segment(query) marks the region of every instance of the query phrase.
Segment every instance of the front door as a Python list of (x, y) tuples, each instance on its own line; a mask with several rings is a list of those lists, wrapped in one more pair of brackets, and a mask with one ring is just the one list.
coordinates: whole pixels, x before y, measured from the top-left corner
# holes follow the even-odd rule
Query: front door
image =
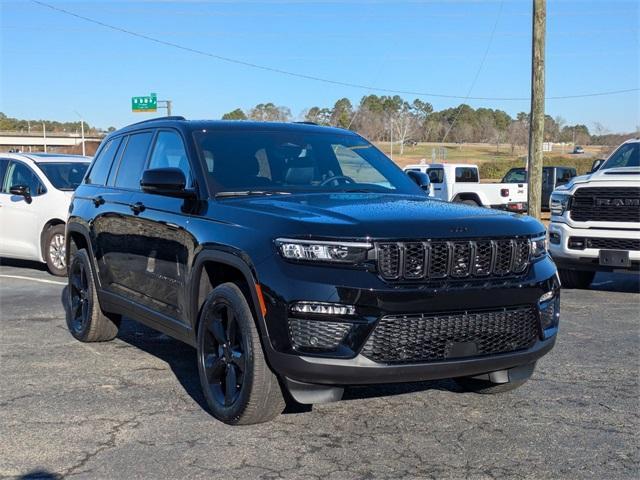
[[(0, 223), (2, 231), (0, 233), (0, 255), (9, 257), (34, 260), (41, 260), (40, 224), (38, 212), (44, 210), (47, 201), (45, 187), (30, 167), (23, 162), (11, 160), (8, 164), (0, 192)], [(27, 187), (30, 198), (20, 195), (14, 195), (10, 193), (10, 188), (18, 185)]]

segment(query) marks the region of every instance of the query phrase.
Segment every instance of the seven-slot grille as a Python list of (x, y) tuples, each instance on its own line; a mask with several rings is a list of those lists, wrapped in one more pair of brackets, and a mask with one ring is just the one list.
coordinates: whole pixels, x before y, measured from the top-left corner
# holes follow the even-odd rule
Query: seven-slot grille
[(424, 362), (473, 356), (480, 356), (515, 351), (530, 348), (536, 341), (539, 335), (538, 316), (533, 307), (523, 306), (486, 311), (448, 312), (429, 314), (417, 314), (386, 316), (381, 318), (362, 349), (362, 354), (371, 360), (382, 363), (401, 363)]
[(570, 210), (571, 218), (576, 221), (600, 221), (623, 222), (640, 222), (640, 188), (636, 187), (583, 187), (576, 190), (571, 201)]
[(473, 277), (484, 278), (493, 276), (500, 277), (524, 273), (529, 263), (530, 244), (528, 238), (470, 241), (387, 242), (376, 243), (378, 268), (381, 276), (386, 280), (396, 281), (403, 280), (410, 281), (443, 279), (448, 278), (457, 279)]

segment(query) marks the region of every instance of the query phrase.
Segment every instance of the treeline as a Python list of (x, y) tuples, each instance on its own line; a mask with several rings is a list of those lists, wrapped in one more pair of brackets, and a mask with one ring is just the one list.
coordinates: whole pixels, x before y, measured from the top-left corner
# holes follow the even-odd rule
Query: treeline
[[(401, 154), (405, 144), (418, 141), (437, 142), (510, 144), (512, 151), (519, 147), (527, 147), (529, 132), (529, 115), (522, 111), (513, 118), (502, 110), (486, 108), (474, 108), (465, 104), (435, 112), (430, 103), (417, 99), (410, 102), (399, 96), (366, 95), (356, 107), (346, 98), (338, 99), (332, 107), (314, 106), (305, 110), (301, 116), (306, 121), (354, 130), (374, 141), (392, 141), (399, 144)], [(570, 125), (561, 117), (545, 116), (545, 141), (573, 143), (579, 145), (597, 144), (602, 145), (616, 145), (635, 134), (610, 134), (599, 124), (595, 124), (593, 133), (583, 124)], [(239, 108), (223, 115), (223, 120), (290, 121), (292, 117), (290, 108), (269, 103), (261, 103), (246, 111)]]
[[(81, 122), (63, 122), (48, 120), (35, 119), (31, 120), (25, 120), (9, 117), (0, 111), (0, 131), (30, 132), (35, 133), (43, 131), (43, 123), (47, 132), (56, 133), (66, 132), (67, 133), (80, 133), (81, 129)], [(84, 122), (85, 135), (99, 134), (104, 133), (104, 130), (90, 125), (86, 122)], [(110, 127), (108, 131), (116, 130), (114, 127)]]

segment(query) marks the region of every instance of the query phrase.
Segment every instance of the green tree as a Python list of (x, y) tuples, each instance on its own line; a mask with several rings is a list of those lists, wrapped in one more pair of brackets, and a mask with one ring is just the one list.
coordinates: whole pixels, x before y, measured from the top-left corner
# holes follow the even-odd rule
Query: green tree
[(238, 108), (234, 110), (226, 113), (222, 116), (222, 120), (247, 120), (247, 116), (242, 109)]

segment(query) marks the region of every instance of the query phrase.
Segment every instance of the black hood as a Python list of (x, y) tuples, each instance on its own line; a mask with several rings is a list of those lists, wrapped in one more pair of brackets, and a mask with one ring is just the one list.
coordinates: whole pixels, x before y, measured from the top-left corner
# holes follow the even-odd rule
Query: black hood
[(469, 238), (532, 235), (545, 232), (544, 225), (531, 217), (484, 208), (446, 202), (425, 197), (393, 194), (364, 193), (327, 193), (323, 194), (301, 194), (248, 197), (218, 200), (228, 206), (246, 211), (248, 221), (270, 222), (269, 230), (280, 229), (278, 235), (288, 235), (317, 237), (418, 239), (429, 238)]

